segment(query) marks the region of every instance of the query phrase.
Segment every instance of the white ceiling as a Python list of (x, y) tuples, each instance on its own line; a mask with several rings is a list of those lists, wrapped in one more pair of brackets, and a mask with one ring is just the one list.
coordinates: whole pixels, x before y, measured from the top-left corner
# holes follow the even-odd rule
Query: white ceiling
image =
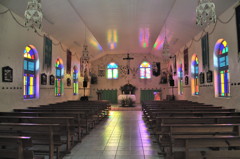
[[(43, 31), (64, 43), (68, 48), (76, 50), (81, 54), (82, 46), (85, 40), (85, 33), (87, 43), (89, 46), (89, 52), (94, 59), (103, 55), (106, 53), (110, 54), (119, 53), (152, 53), (156, 55), (161, 55), (161, 46), (166, 29), (166, 32), (172, 53), (177, 51), (196, 34), (200, 32), (202, 28), (197, 27), (195, 24), (195, 11), (198, 1), (196, 0), (41, 0), (44, 17), (43, 24)], [(27, 4), (28, 0), (0, 0), (0, 3), (9, 8), (19, 15), (23, 17)], [(216, 6), (217, 15), (219, 15), (239, 0), (213, 0)], [(154, 48), (154, 43), (160, 39), (159, 46)]]

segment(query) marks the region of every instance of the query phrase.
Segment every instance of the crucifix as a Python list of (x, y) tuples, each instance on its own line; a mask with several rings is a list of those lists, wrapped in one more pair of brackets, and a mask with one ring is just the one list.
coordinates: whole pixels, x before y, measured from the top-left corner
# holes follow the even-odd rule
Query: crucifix
[(123, 58), (123, 60), (128, 60), (127, 63), (127, 71), (128, 69), (127, 74), (130, 74), (130, 60), (133, 60), (135, 58), (129, 57), (129, 53), (128, 53), (126, 58)]

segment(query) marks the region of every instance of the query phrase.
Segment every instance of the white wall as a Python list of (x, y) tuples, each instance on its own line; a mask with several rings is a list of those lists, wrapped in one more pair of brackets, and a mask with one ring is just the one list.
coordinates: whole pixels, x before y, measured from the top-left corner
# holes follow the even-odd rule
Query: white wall
[[(0, 68), (7, 66), (10, 66), (13, 70), (13, 83), (2, 82), (0, 79), (0, 111), (10, 111), (14, 108), (24, 108), (30, 106), (37, 106), (41, 104), (46, 104), (69, 100), (79, 99), (83, 92), (81, 88), (78, 96), (73, 96), (73, 91), (72, 86), (67, 88), (66, 83), (66, 79), (70, 77), (72, 79), (71, 75), (65, 75), (64, 80), (65, 85), (64, 94), (62, 97), (54, 97), (54, 86), (49, 85), (49, 80), (48, 81), (47, 85), (40, 85), (40, 95), (39, 99), (28, 100), (24, 100), (23, 97), (23, 52), (26, 46), (30, 44), (35, 46), (38, 52), (40, 64), (40, 73), (46, 73), (49, 79), (49, 75), (53, 74), (55, 77), (55, 69), (54, 65), (57, 58), (62, 58), (66, 72), (66, 53), (61, 49), (60, 45), (52, 47), (52, 68), (51, 72), (47, 73), (42, 69), (43, 57), (43, 38), (39, 36), (32, 30), (28, 30), (22, 27), (16, 23), (9, 12), (8, 13), (0, 15)], [(79, 67), (79, 60), (76, 60), (76, 56), (72, 56), (72, 69), (75, 64)], [(14, 15), (21, 24), (25, 24), (24, 23), (23, 19), (15, 14)], [(82, 87), (82, 78), (79, 78), (79, 87)], [(0, 10), (3, 11), (7, 9), (0, 4)], [(58, 43), (58, 41), (52, 37), (50, 37), (54, 43)], [(1, 68), (0, 73), (2, 75), (2, 70)], [(66, 48), (65, 46), (62, 47)]]
[[(145, 61), (149, 62), (152, 66), (152, 62), (160, 62), (160, 58), (154, 56), (150, 54), (149, 55), (143, 54), (131, 54), (129, 55), (135, 59), (131, 60), (130, 65), (131, 69), (138, 69), (135, 73), (135, 77), (132, 71), (131, 73), (131, 70), (129, 75), (123, 72), (122, 73), (120, 68), (127, 65), (127, 61), (122, 59), (128, 55), (124, 54), (110, 54), (102, 57), (96, 60), (91, 62), (92, 69), (91, 70), (93, 74), (94, 72), (97, 76), (98, 74), (98, 66), (102, 66), (106, 68), (108, 63), (114, 62), (119, 65), (119, 78), (110, 80), (106, 78), (106, 75), (102, 77), (98, 77), (98, 83), (96, 84), (92, 84), (91, 87), (91, 95), (93, 99), (97, 99), (97, 95), (96, 93), (97, 89), (116, 89), (118, 90), (118, 94), (119, 96), (122, 92), (120, 91), (120, 87), (128, 83), (128, 82), (133, 85), (137, 88), (136, 93), (135, 91), (137, 103), (140, 103), (140, 95), (141, 89), (160, 89), (165, 90), (166, 85), (160, 84), (160, 76), (156, 77), (154, 76), (153, 75), (151, 79), (140, 79), (139, 70), (139, 67), (142, 62)], [(162, 93), (162, 96), (164, 99), (166, 95)]]
[[(240, 69), (240, 65), (238, 61), (238, 50), (236, 24), (236, 17), (234, 16), (230, 22), (226, 24), (223, 24), (218, 21), (215, 28), (214, 32), (209, 36), (209, 46), (210, 70), (214, 71), (213, 64), (213, 60), (214, 48), (217, 41), (222, 38), (227, 41), (229, 48), (229, 58), (230, 80), (231, 84), (230, 89), (230, 94), (231, 94), (229, 98), (225, 98), (215, 97), (214, 92), (214, 82), (210, 83), (206, 83), (206, 74), (207, 70), (203, 70), (202, 63), (202, 58), (201, 39), (198, 43), (194, 41), (188, 51), (189, 53), (189, 85), (184, 87), (184, 95), (178, 95), (176, 86), (174, 90), (177, 99), (184, 99), (206, 103), (215, 105), (222, 106), (229, 108), (233, 108), (240, 109), (240, 95), (239, 93), (240, 85), (233, 85), (240, 82), (240, 75), (239, 77)], [(191, 96), (191, 81), (190, 77), (191, 67), (191, 59), (193, 54), (197, 55), (199, 59), (199, 72), (205, 72), (205, 83), (200, 85), (200, 95), (196, 96)], [(227, 10), (219, 17), (221, 20), (226, 21), (235, 13), (234, 5)], [(177, 57), (177, 63), (183, 62), (183, 52), (184, 46), (176, 53)], [(212, 24), (205, 29), (210, 33), (214, 29), (214, 25)], [(198, 39), (201, 37), (201, 33), (192, 38)], [(189, 46), (191, 42), (188, 42), (185, 46)], [(175, 81), (177, 81), (177, 77), (175, 75)]]

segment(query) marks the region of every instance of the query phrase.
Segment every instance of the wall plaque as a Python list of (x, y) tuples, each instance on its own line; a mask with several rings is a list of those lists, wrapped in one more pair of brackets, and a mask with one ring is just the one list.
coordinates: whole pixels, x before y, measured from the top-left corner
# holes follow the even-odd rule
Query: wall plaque
[(204, 84), (205, 82), (205, 76), (203, 72), (201, 72), (199, 76), (200, 76), (200, 84)]
[(41, 76), (41, 85), (46, 85), (47, 83), (47, 75), (44, 73), (42, 73)]
[(211, 78), (213, 78), (212, 75), (212, 71), (210, 69), (207, 73), (207, 83), (211, 83), (213, 79)]
[(49, 78), (49, 83), (50, 85), (54, 85), (55, 79), (54, 75), (50, 75)]
[(185, 76), (185, 85), (188, 85), (189, 81), (189, 77), (187, 76)]
[(11, 67), (7, 66), (6, 67), (2, 67), (2, 82), (13, 82), (13, 69)]

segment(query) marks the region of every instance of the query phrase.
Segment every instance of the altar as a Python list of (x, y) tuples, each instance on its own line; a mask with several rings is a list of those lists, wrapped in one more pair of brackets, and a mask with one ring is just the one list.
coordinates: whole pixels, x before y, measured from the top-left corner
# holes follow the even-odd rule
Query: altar
[(133, 94), (121, 94), (123, 95), (119, 95), (118, 98), (118, 103), (121, 103), (121, 100), (130, 98), (130, 100), (131, 98), (134, 103), (136, 102), (136, 96)]
[(136, 100), (136, 96), (135, 93), (136, 87), (131, 84), (128, 83), (126, 84), (120, 88), (120, 89), (122, 93), (122, 95), (121, 93), (118, 97), (118, 103), (122, 103), (120, 102), (124, 99), (128, 99), (130, 98), (135, 104)]

